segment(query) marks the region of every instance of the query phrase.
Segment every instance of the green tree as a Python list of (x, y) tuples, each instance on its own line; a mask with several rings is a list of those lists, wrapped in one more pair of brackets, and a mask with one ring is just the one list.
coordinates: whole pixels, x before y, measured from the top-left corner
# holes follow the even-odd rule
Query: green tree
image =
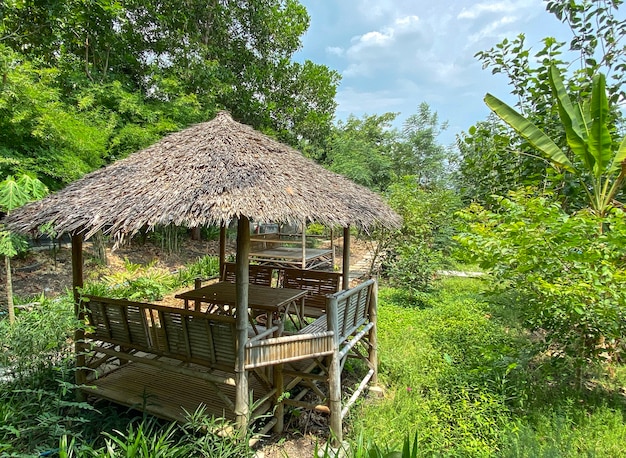
[[(8, 214), (13, 210), (31, 201), (39, 199), (45, 196), (49, 192), (44, 184), (37, 179), (23, 173), (17, 180), (12, 176), (8, 176), (5, 180), (0, 183), (0, 209), (4, 212)], [(11, 268), (10, 258), (18, 253), (19, 245), (19, 241), (8, 230), (0, 230), (0, 254), (4, 255), (5, 260), (7, 299), (7, 306), (10, 325), (15, 322), (15, 316), (13, 298)]]
[(493, 113), (484, 121), (480, 121), (470, 128), (467, 134), (462, 132), (457, 138), (457, 145), (460, 155), (459, 166), (455, 174), (454, 180), (463, 200), (467, 203), (474, 202), (489, 206), (495, 203), (493, 196), (505, 195), (510, 189), (515, 189), (521, 185), (530, 185), (547, 180), (545, 165), (534, 158), (524, 154), (517, 154), (514, 149), (517, 145), (508, 128)]
[(345, 121), (339, 121), (330, 138), (325, 158), (320, 158), (328, 164), (331, 170), (349, 177), (356, 182), (375, 190), (381, 191), (387, 189), (393, 178), (392, 162), (395, 150), (399, 147), (399, 134), (391, 125), (398, 113), (386, 113), (382, 115), (364, 115), (361, 119), (351, 116)]
[(0, 72), (2, 76), (0, 83), (0, 155), (6, 159), (2, 167), (7, 174), (17, 174), (29, 171), (37, 174), (49, 184), (55, 186), (75, 180), (83, 174), (102, 165), (110, 129), (108, 121), (97, 112), (88, 113), (65, 103), (59, 83), (59, 73), (56, 69), (39, 67), (27, 60), (23, 60), (19, 55), (0, 43)]
[(438, 143), (437, 138), (447, 127), (447, 122), (440, 123), (437, 113), (432, 111), (427, 103), (423, 102), (419, 107), (417, 113), (410, 116), (405, 121), (402, 132), (402, 145), (394, 151), (393, 163), (395, 173), (399, 176), (415, 176), (421, 185), (432, 187), (449, 184), (454, 159), (451, 149)]
[(460, 198), (454, 190), (443, 188), (427, 188), (419, 184), (419, 176), (406, 176), (392, 183), (386, 194), (389, 204), (403, 219), (403, 226), (397, 230), (380, 230), (375, 235), (377, 246), (376, 256), (383, 256), (383, 274), (387, 274), (391, 283), (405, 289), (415, 296), (429, 289), (437, 277), (437, 271), (445, 266), (447, 257), (449, 258), (452, 241), (455, 211), (460, 208)]
[[(492, 72), (506, 75), (517, 99), (516, 109), (563, 148), (567, 147), (566, 135), (553, 102), (549, 73), (551, 66), (555, 66), (566, 79), (564, 83), (569, 93), (582, 100), (590, 95), (593, 76), (602, 73), (608, 76), (607, 91), (611, 109), (609, 116), (618, 131), (623, 125), (622, 114), (616, 101), (623, 97), (626, 74), (626, 23), (618, 17), (622, 1), (588, 1), (551, 0), (546, 3), (547, 10), (559, 20), (569, 25), (572, 33), (572, 39), (567, 43), (558, 41), (552, 37), (544, 38), (542, 48), (535, 52), (527, 45), (523, 33), (513, 39), (506, 39), (489, 50), (480, 52), (476, 55), (485, 68), (490, 68)], [(491, 162), (481, 162), (481, 157), (492, 157), (500, 170), (510, 170), (512, 179), (504, 179), (511, 189), (530, 185), (555, 191), (561, 200), (575, 209), (582, 204), (580, 197), (582, 190), (572, 182), (564, 179), (563, 175), (554, 171), (547, 162), (540, 162), (527, 155), (533, 155), (533, 147), (522, 137), (512, 137), (507, 146), (493, 155), (488, 151), (480, 151), (482, 143), (489, 149), (491, 145), (481, 137), (485, 131), (477, 126), (468, 134), (464, 134), (459, 140), (463, 155), (463, 162), (472, 162), (472, 167), (466, 167), (465, 180), (478, 180), (492, 174)], [(488, 203), (489, 195), (481, 195), (479, 201)], [(497, 127), (498, 136), (503, 129)], [(472, 146), (466, 147), (468, 141)]]
[(512, 192), (490, 211), (474, 203), (464, 213), (470, 231), (457, 237), (464, 249), (492, 275), (492, 285), (498, 291), (510, 291), (509, 300), (513, 300), (511, 306), (521, 313), (529, 329), (546, 334), (546, 346), (538, 350), (543, 352), (550, 344), (554, 360), (566, 355), (574, 359), (578, 377), (578, 387), (582, 386), (583, 376), (590, 363), (604, 362), (612, 358), (626, 329), (626, 267), (623, 256), (626, 237), (626, 214), (617, 207), (601, 216), (584, 209), (572, 214), (566, 213), (552, 195), (544, 195), (532, 189)]

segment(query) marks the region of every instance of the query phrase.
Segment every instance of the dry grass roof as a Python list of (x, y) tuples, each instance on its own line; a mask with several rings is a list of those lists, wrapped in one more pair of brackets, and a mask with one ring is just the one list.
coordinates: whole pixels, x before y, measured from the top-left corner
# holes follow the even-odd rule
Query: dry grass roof
[(158, 225), (175, 225), (192, 227), (223, 223), (244, 216), (261, 223), (277, 222), (292, 223), (315, 221), (328, 226), (355, 226), (369, 228), (377, 224), (392, 227), (400, 225), (400, 218), (382, 200), (379, 195), (307, 159), (299, 152), (233, 120), (227, 112), (221, 112), (211, 121), (199, 124), (167, 136), (155, 144), (124, 159), (91, 173), (44, 199), (16, 210), (7, 220), (10, 228), (20, 232), (37, 231), (44, 223), (52, 223), (58, 233), (84, 233), (87, 238), (99, 230), (112, 235), (119, 241), (136, 233), (143, 227), (153, 228)]

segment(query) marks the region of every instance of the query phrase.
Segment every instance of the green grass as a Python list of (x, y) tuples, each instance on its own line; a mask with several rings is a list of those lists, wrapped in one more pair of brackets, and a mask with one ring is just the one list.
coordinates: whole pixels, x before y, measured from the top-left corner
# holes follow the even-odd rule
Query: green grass
[[(380, 380), (387, 387), (383, 399), (365, 399), (352, 409), (346, 424), (355, 457), (384, 457), (389, 450), (401, 450), (408, 439), (417, 456), (586, 457), (626, 457), (626, 409), (623, 392), (626, 380), (626, 367), (614, 366), (615, 375), (609, 378), (601, 368), (589, 368), (584, 389), (578, 389), (567, 360), (547, 356), (541, 342), (533, 342), (516, 312), (514, 296), (484, 297), (484, 279), (444, 278), (435, 291), (415, 298), (398, 289), (380, 288), (379, 335)], [(125, 449), (137, 447), (150, 451), (149, 456), (243, 456), (247, 451), (230, 442), (197, 432), (209, 430), (198, 415), (193, 426), (173, 427), (165, 423), (138, 418), (122, 408), (100, 402), (94, 406), (74, 401), (72, 360), (68, 337), (74, 324), (70, 295), (54, 301), (45, 299), (31, 311), (19, 310), (17, 326), (9, 328), (7, 320), (0, 320), (1, 365), (15, 368), (17, 379), (0, 381), (0, 456), (31, 456), (60, 447), (60, 456), (125, 456)], [(115, 455), (107, 455), (106, 445), (116, 450)]]
[(354, 442), (370, 437), (381, 449), (400, 449), (403, 441), (417, 434), (419, 456), (452, 456), (555, 457), (586, 456), (607, 457), (626, 456), (626, 427), (624, 402), (618, 376), (609, 387), (597, 380), (582, 391), (574, 389), (568, 371), (563, 371), (559, 361), (543, 361), (538, 355), (538, 350), (506, 303), (486, 300), (480, 293), (483, 288), (481, 279), (445, 278), (436, 292), (420, 297), (420, 304), (413, 304), (408, 296), (398, 289), (381, 288), (379, 295), (379, 347), (381, 380), (387, 387), (384, 399), (363, 401), (350, 417), (351, 437)]

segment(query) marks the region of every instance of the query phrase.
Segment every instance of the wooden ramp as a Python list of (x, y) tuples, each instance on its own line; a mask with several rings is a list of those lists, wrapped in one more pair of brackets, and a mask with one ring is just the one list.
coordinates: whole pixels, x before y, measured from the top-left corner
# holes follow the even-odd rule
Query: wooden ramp
[[(225, 407), (224, 401), (217, 396), (215, 390), (204, 380), (142, 364), (130, 362), (109, 373), (104, 377), (87, 382), (89, 386), (82, 389), (89, 395), (94, 395), (137, 410), (147, 412), (157, 417), (172, 421), (185, 422), (187, 413), (191, 414), (201, 406), (205, 407), (206, 414), (232, 421), (236, 419), (234, 413)], [(267, 395), (267, 390), (251, 376), (249, 380), (255, 403)], [(235, 404), (235, 386), (223, 386), (220, 391)], [(269, 401), (257, 409), (255, 415), (261, 415), (269, 412), (271, 407)]]

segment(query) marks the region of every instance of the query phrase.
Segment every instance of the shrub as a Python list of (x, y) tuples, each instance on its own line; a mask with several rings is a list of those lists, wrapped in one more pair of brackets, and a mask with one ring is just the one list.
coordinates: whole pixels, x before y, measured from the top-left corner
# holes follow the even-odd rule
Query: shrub
[(184, 267), (178, 274), (178, 285), (182, 286), (192, 284), (195, 278), (200, 278), (205, 279), (215, 277), (219, 275), (219, 258), (214, 256), (204, 256), (199, 258), (194, 262)]
[(408, 176), (390, 185), (388, 199), (390, 204), (403, 219), (403, 225), (398, 231), (379, 231), (376, 235), (379, 251), (385, 254), (382, 266), (384, 274), (389, 277), (393, 284), (406, 289), (414, 296), (419, 296), (419, 292), (427, 291), (436, 279), (436, 272), (444, 266), (445, 256), (451, 253), (454, 213), (461, 203), (458, 196), (449, 189), (428, 189), (420, 186), (415, 177)]
[(536, 196), (523, 192), (517, 192), (502, 200), (498, 211), (488, 211), (478, 205), (472, 207), (463, 213), (470, 222), (470, 232), (462, 235), (458, 239), (493, 276), (499, 289), (512, 289), (522, 298), (519, 303), (529, 328), (546, 332), (547, 342), (553, 344), (553, 355), (565, 354), (574, 357), (580, 369), (589, 361), (599, 362), (613, 355), (613, 350), (626, 330), (626, 277), (624, 252), (626, 248), (626, 215), (622, 209), (612, 209), (604, 218), (584, 209), (568, 216), (549, 196)]

